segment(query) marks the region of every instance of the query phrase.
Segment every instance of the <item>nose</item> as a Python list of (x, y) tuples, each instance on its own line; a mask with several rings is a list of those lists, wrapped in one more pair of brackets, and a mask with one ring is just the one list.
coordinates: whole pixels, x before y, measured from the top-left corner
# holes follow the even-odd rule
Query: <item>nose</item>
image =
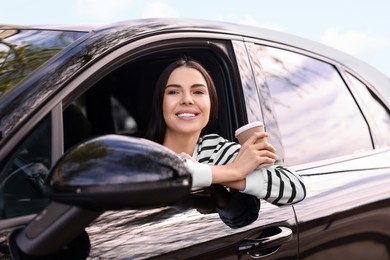
[(192, 104), (194, 103), (193, 99), (191, 95), (191, 93), (186, 93), (185, 91), (182, 95), (181, 103), (184, 104)]

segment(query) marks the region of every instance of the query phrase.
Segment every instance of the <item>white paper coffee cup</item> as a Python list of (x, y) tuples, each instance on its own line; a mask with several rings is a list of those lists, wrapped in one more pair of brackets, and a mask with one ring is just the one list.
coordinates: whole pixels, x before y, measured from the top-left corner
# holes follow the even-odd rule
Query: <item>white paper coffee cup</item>
[[(252, 136), (254, 132), (262, 132), (264, 131), (264, 127), (263, 123), (259, 121), (254, 121), (256, 122), (249, 123), (239, 128), (235, 131), (235, 135), (241, 145)], [(267, 138), (264, 137), (257, 140), (255, 143), (262, 142), (266, 142)], [(274, 164), (262, 164), (257, 168), (262, 168), (270, 166)]]
[[(251, 136), (252, 136), (254, 132), (262, 132), (264, 131), (264, 127), (263, 123), (259, 121), (255, 121), (247, 124), (239, 128), (235, 131), (235, 135), (241, 145)], [(258, 139), (257, 142), (262, 142), (266, 141), (266, 138), (260, 138), (262, 139)]]

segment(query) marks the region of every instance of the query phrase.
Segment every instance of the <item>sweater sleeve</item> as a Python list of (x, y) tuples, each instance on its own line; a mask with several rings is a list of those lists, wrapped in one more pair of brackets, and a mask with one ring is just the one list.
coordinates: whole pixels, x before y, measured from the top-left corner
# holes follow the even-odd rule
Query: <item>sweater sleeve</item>
[(306, 190), (302, 178), (297, 174), (291, 170), (278, 165), (274, 165), (266, 168), (259, 168), (246, 177), (246, 189), (242, 192), (253, 195), (260, 199), (263, 199), (275, 205), (293, 204), (303, 200), (306, 196)]
[(212, 181), (212, 170), (210, 165), (200, 163), (191, 161), (192, 160), (185, 160), (188, 169), (192, 176), (192, 188), (194, 188), (207, 187), (211, 185)]
[[(302, 200), (306, 197), (306, 190), (302, 179), (298, 174), (291, 170), (282, 166), (277, 165), (273, 165), (268, 167), (259, 168), (246, 177), (246, 187), (243, 193), (249, 194), (257, 197), (257, 198), (266, 200), (271, 203), (277, 205), (291, 204), (296, 203)], [(197, 161), (211, 165), (221, 165), (231, 163), (236, 157), (241, 147), (238, 143), (232, 142), (217, 135), (211, 134), (202, 137), (198, 143), (192, 157)], [(206, 184), (211, 183), (211, 167), (207, 174), (199, 175), (195, 173), (194, 176), (196, 181), (196, 185), (206, 186)], [(196, 180), (198, 176), (203, 179)], [(206, 173), (206, 171), (201, 172)]]

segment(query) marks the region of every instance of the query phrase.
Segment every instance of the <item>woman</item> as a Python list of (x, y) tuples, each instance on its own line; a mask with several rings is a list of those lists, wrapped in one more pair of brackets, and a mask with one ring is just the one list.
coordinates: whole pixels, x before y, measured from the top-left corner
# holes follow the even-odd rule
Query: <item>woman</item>
[[(183, 58), (169, 65), (162, 73), (157, 82), (154, 98), (153, 107), (147, 138), (164, 145), (186, 159), (187, 164), (193, 177), (193, 187), (207, 187), (213, 184), (220, 184), (278, 205), (295, 203), (304, 199), (306, 192), (301, 177), (284, 167), (273, 165), (277, 159), (274, 147), (266, 142), (255, 143), (257, 139), (267, 137), (267, 133), (259, 132), (252, 135), (242, 146), (234, 142), (227, 140), (216, 134), (207, 134), (213, 127), (217, 119), (217, 113), (218, 104), (216, 91), (212, 78), (204, 68), (196, 61)], [(262, 164), (271, 164), (272, 166), (264, 168), (258, 168)]]

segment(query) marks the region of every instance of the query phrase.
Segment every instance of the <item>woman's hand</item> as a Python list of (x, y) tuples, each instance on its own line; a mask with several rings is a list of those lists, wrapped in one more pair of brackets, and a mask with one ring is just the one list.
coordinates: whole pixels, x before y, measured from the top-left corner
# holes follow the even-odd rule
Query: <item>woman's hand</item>
[[(246, 176), (253, 172), (256, 168), (263, 164), (274, 164), (277, 159), (276, 152), (275, 148), (267, 142), (256, 142), (260, 139), (268, 137), (268, 133), (264, 132), (256, 132), (242, 145), (240, 150), (237, 156), (233, 162), (229, 164), (225, 165), (220, 165), (212, 167), (213, 172), (212, 183), (218, 183), (220, 184), (232, 182), (241, 181), (246, 178)], [(241, 184), (238, 186), (242, 186), (243, 182), (238, 182)]]
[(257, 141), (268, 137), (268, 133), (264, 132), (256, 132), (242, 145), (240, 150), (236, 158), (232, 163), (237, 169), (241, 174), (241, 176), (245, 177), (252, 172), (258, 167), (262, 164), (274, 164), (277, 159), (276, 152), (275, 148), (267, 142), (263, 141)]

